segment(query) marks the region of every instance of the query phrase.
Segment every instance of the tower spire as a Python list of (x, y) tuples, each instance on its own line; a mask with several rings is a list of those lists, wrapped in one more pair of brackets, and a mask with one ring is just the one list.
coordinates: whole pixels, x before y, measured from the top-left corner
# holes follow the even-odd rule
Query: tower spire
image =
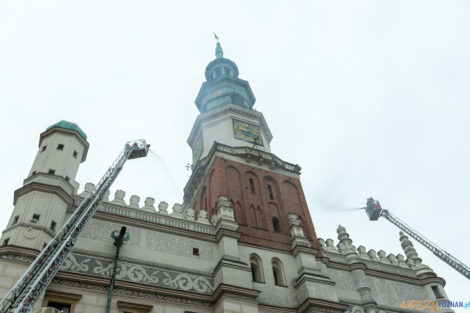
[(223, 58), (223, 52), (219, 39), (219, 38), (213, 31), (214, 36), (217, 41), (216, 48), (216, 58)]

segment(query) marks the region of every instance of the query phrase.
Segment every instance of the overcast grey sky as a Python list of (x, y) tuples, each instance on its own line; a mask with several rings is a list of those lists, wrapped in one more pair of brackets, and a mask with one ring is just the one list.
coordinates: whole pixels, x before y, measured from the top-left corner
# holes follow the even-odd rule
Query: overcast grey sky
[[(186, 141), (198, 112), (193, 102), (204, 79), (205, 66), (214, 58), (215, 42), (211, 32), (219, 34), (226, 57), (237, 63), (241, 78), (249, 81), (257, 101), (254, 108), (264, 113), (273, 134), (272, 151), (284, 160), (301, 165), (303, 186), (318, 236), (335, 238), (338, 224), (345, 225), (355, 245), (396, 254), (401, 253), (397, 229), (385, 220), (370, 223), (362, 211), (342, 212), (338, 209), (364, 206), (367, 197), (374, 196), (388, 209), (469, 265), (470, 151), (470, 1), (223, 1), (0, 1), (0, 128), (2, 141), (0, 194), (2, 230), (6, 225), (12, 209), (13, 192), (22, 185), (35, 157), (40, 133), (50, 125), (63, 119), (75, 122), (87, 133), (90, 147), (87, 161), (82, 164), (77, 178), (82, 187), (87, 182), (97, 182), (128, 140), (145, 137), (159, 156), (129, 162), (111, 190), (124, 189), (128, 195), (153, 196), (158, 201), (181, 202), (183, 188), (189, 176), (184, 166), (192, 160)], [(447, 292), (454, 300), (469, 301), (470, 282), (415, 242), (419, 255), (441, 276), (447, 280)]]

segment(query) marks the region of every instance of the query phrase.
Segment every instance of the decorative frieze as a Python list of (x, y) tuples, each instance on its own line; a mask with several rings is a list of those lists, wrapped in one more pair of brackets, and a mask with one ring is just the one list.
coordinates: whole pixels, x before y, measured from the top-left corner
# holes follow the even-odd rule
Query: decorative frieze
[[(214, 290), (214, 281), (212, 277), (192, 274), (153, 267), (132, 263), (119, 261), (116, 277), (119, 280), (173, 289), (193, 292), (210, 295)], [(74, 254), (69, 255), (61, 267), (61, 271), (82, 274), (107, 278), (111, 276), (113, 268), (113, 261), (107, 259)]]
[(186, 257), (193, 257), (193, 248), (197, 248), (199, 251), (198, 259), (208, 261), (212, 260), (213, 251), (211, 243), (184, 237), (163, 233), (159, 233), (151, 231), (147, 231), (145, 237), (144, 248), (155, 251)]

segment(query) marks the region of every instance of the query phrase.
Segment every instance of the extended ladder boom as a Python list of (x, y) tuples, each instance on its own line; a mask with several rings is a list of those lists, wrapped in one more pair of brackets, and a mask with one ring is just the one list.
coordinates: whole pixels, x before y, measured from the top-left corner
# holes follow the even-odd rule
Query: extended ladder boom
[(403, 231), (427, 248), (434, 254), (468, 279), (470, 279), (470, 268), (447, 252), (441, 248), (414, 229), (405, 223), (387, 210), (381, 208), (379, 203), (370, 198), (367, 203), (367, 207), (365, 208), (370, 220), (377, 220), (381, 216), (382, 216)]
[(105, 173), (97, 185), (95, 191), (85, 198), (63, 226), (54, 237), (42, 251), (16, 283), (12, 289), (8, 292), (0, 303), (0, 313), (29, 313), (39, 297), (52, 280), (75, 245), (81, 232), (94, 214), (103, 200), (105, 194), (120, 172), (125, 162), (130, 159), (146, 156), (148, 151), (148, 146), (145, 140), (127, 142), (124, 148), (118, 157)]

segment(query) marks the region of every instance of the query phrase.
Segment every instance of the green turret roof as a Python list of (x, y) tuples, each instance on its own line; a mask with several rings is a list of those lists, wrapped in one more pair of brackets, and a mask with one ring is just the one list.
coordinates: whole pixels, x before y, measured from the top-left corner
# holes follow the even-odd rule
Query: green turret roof
[(46, 130), (47, 131), (51, 129), (56, 127), (73, 130), (77, 131), (81, 137), (85, 140), (87, 139), (87, 136), (80, 127), (76, 124), (68, 121), (63, 120), (61, 121), (56, 123), (48, 127)]

